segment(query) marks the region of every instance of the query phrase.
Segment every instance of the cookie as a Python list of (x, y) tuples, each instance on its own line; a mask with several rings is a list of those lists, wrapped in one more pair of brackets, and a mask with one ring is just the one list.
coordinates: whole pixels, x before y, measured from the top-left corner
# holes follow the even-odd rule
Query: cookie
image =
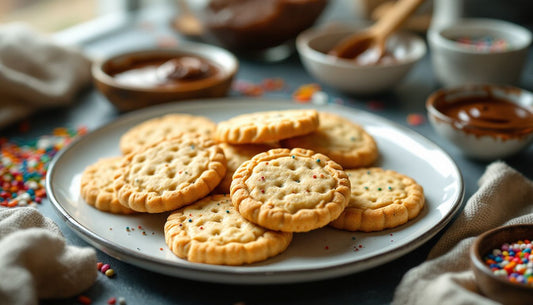
[(310, 109), (304, 110), (294, 110), (272, 111), (250, 113), (237, 116), (225, 121), (218, 123), (214, 135), (216, 141), (234, 144), (261, 143), (274, 142), (283, 139), (301, 135), (307, 134), (315, 130), (319, 124), (318, 114), (316, 110)]
[(351, 231), (362, 231), (367, 232), (378, 231), (399, 226), (406, 223), (417, 216), (423, 208), (425, 200), (423, 189), (416, 181), (409, 177), (391, 170), (386, 170), (376, 167), (364, 169), (357, 169), (345, 170), (351, 182), (351, 196), (349, 204), (341, 215), (331, 223), (331, 226), (340, 229)]
[(345, 168), (351, 168), (366, 167), (372, 165), (378, 157), (378, 149), (374, 139), (371, 135), (367, 133), (363, 127), (341, 116), (331, 113), (319, 112), (319, 118), (320, 124), (317, 130), (307, 135), (287, 139), (281, 142), (282, 147), (294, 148), (298, 147), (313, 150), (319, 153), (325, 154)]
[(180, 113), (175, 113), (159, 117), (154, 118), (143, 122), (131, 128), (120, 138), (119, 147), (123, 154), (128, 154), (141, 147), (147, 145), (157, 142), (166, 137), (171, 137), (183, 133), (198, 133), (211, 138), (217, 124), (206, 117)]
[(225, 143), (220, 144), (224, 152), (227, 162), (227, 169), (225, 177), (215, 189), (214, 192), (219, 193), (225, 194), (229, 194), (230, 190), (230, 186), (232, 181), (232, 177), (236, 169), (243, 163), (259, 153), (267, 151), (273, 147), (271, 145), (261, 144), (244, 144), (236, 145)]
[(164, 227), (165, 239), (167, 245), (174, 254), (191, 262), (224, 265), (239, 265), (248, 264), (264, 260), (283, 252), (288, 246), (292, 239), (292, 233), (271, 231), (247, 221), (235, 210), (228, 195), (219, 194), (206, 197), (188, 206), (178, 210), (169, 215)]
[(86, 167), (81, 176), (80, 194), (83, 199), (90, 205), (101, 211), (119, 214), (129, 214), (134, 213), (134, 211), (120, 204), (115, 194), (112, 186), (115, 173), (123, 157), (109, 157), (100, 159), (96, 162)]
[(226, 161), (222, 149), (212, 140), (199, 135), (187, 133), (173, 138), (165, 139), (153, 144), (144, 147), (124, 157), (115, 177), (113, 186), (120, 203), (136, 211), (154, 213), (170, 211), (191, 203), (205, 196), (217, 186), (224, 176), (226, 171)]
[(230, 192), (233, 203), (238, 211), (247, 219), (252, 222), (269, 229), (287, 232), (304, 232), (323, 227), (339, 216), (348, 203), (350, 196), (350, 181), (341, 166), (324, 155), (303, 149), (288, 149), (278, 148), (256, 155), (250, 160), (243, 163), (236, 171), (233, 176)]

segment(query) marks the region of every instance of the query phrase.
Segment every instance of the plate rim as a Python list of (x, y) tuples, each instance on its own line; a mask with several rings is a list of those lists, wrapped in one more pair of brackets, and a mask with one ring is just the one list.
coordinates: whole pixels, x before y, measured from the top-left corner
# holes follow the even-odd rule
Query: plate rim
[[(462, 206), (465, 193), (465, 188), (462, 173), (453, 158), (437, 144), (421, 134), (400, 124), (378, 115), (360, 109), (338, 104), (316, 105), (295, 103), (292, 99), (282, 98), (251, 98), (230, 97), (226, 98), (202, 99), (174, 102), (152, 106), (120, 115), (112, 120), (97, 127), (84, 136), (76, 138), (54, 156), (49, 165), (46, 176), (45, 183), (48, 198), (59, 215), (77, 235), (92, 246), (121, 261), (148, 270), (172, 276), (208, 282), (243, 284), (265, 284), (298, 283), (343, 276), (366, 270), (393, 260), (417, 248), (437, 234), (453, 219)], [(265, 103), (273, 105), (280, 103), (298, 108), (319, 108), (324, 106), (348, 109), (386, 123), (411, 138), (415, 137), (417, 141), (423, 140), (444, 155), (453, 166), (453, 170), (457, 175), (458, 195), (451, 208), (439, 221), (429, 229), (405, 244), (376, 255), (355, 261), (345, 262), (333, 265), (309, 269), (298, 269), (266, 271), (224, 268), (233, 266), (217, 266), (221, 269), (205, 264), (177, 265), (165, 260), (132, 250), (118, 244), (107, 240), (83, 225), (77, 220), (64, 208), (55, 195), (52, 179), (57, 164), (64, 155), (81, 143), (88, 140), (87, 136), (95, 137), (99, 133), (119, 125), (125, 124), (139, 117), (153, 117), (164, 114), (164, 109), (181, 109), (172, 111), (186, 111), (189, 106), (198, 109), (200, 103), (204, 108), (209, 108), (207, 104), (215, 104), (221, 102), (237, 104), (247, 103)]]

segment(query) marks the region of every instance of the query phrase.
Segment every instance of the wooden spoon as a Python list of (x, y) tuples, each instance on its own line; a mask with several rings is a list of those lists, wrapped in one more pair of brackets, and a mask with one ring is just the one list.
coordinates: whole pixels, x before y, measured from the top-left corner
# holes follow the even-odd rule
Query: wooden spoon
[(204, 32), (204, 28), (202, 23), (197, 16), (193, 13), (188, 4), (186, 0), (179, 0), (178, 3), (179, 14), (174, 20), (174, 27), (177, 31), (186, 36), (194, 37), (198, 37), (202, 36)]
[(390, 10), (385, 14), (371, 27), (362, 31), (349, 36), (341, 41), (330, 50), (328, 54), (347, 59), (354, 59), (369, 51), (373, 53), (371, 56), (376, 63), (385, 53), (385, 45), (387, 37), (399, 28), (402, 24), (425, 0), (398, 0)]

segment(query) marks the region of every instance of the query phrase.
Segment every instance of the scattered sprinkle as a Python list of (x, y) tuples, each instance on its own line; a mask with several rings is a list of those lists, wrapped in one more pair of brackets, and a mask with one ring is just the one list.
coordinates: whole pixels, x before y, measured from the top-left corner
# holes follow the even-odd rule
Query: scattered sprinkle
[(110, 265), (108, 264), (103, 264), (101, 268), (100, 269), (101, 272), (104, 273), (108, 270), (110, 269)]
[[(0, 162), (0, 206), (9, 207), (26, 206), (36, 204), (40, 204), (46, 196), (45, 185), (45, 178), (49, 164), (53, 157), (64, 147), (77, 137), (87, 133), (87, 128), (81, 127), (77, 129), (59, 128), (54, 129), (52, 135), (45, 135), (35, 139), (29, 140), (25, 140), (18, 138), (10, 138), (0, 137), (0, 149), (1, 153)], [(30, 129), (27, 125), (23, 130)]]
[(82, 304), (84, 305), (88, 305), (92, 303), (92, 300), (88, 297), (84, 295), (80, 295), (79, 297), (78, 295), (77, 301)]
[(114, 276), (115, 274), (114, 270), (113, 269), (109, 269), (105, 271), (104, 273), (108, 278), (109, 276), (109, 278)]
[(279, 91), (284, 89), (286, 85), (285, 86), (285, 81), (281, 78), (267, 78), (262, 81), (262, 87), (267, 91)]
[(234, 90), (242, 95), (250, 97), (257, 97), (261, 96), (265, 93), (264, 92), (263, 88), (259, 85), (249, 82), (241, 80), (238, 80), (234, 82), (233, 86), (233, 90)]
[(310, 102), (312, 98), (315, 93), (321, 90), (321, 88), (318, 84), (314, 83), (310, 84), (307, 84), (303, 85), (296, 89), (296, 90), (293, 94), (293, 99), (298, 102), (305, 103)]
[(425, 118), (422, 114), (412, 113), (414, 114), (409, 114), (406, 119), (408, 124), (412, 126), (417, 126), (421, 125), (425, 123)]

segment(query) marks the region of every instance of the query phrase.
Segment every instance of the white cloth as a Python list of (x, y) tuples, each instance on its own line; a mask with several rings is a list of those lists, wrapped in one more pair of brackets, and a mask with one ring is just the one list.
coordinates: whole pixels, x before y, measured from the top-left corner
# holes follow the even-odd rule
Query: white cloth
[(488, 230), (503, 225), (533, 223), (533, 183), (521, 174), (504, 163), (499, 161), (490, 164), (478, 182), (479, 189), (467, 202), (463, 211), (431, 250), (426, 261), (405, 274), (394, 294), (393, 305), (424, 305), (428, 304), (445, 305), (493, 305), (498, 303), (482, 295), (478, 290), (473, 272), (470, 268), (469, 255), (469, 249), (475, 237)]
[(40, 109), (51, 107), (64, 106), (70, 104), (77, 93), (91, 82), (90, 62), (82, 53), (74, 49), (56, 44), (49, 38), (36, 32), (23, 23), (12, 23), (0, 26), (0, 128), (4, 127), (35, 112)]
[(24, 207), (20, 208), (0, 208), (0, 305), (37, 305), (39, 299), (60, 298), (71, 297), (81, 293), (88, 288), (95, 282), (97, 275), (95, 250), (91, 248), (82, 248), (66, 245), (65, 240), (56, 224), (34, 208)]

